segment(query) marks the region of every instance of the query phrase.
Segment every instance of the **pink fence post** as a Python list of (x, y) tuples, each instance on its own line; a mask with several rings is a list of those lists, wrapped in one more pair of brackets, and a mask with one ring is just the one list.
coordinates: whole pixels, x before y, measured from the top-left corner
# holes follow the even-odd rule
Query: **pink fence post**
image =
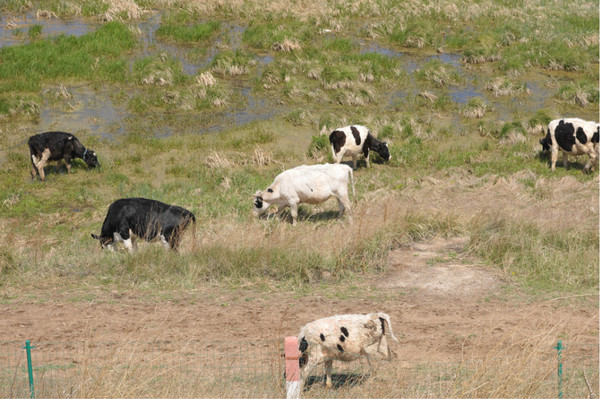
[(285, 337), (285, 367), (286, 383), (287, 399), (300, 399), (300, 381), (299, 358), (298, 340), (296, 336)]

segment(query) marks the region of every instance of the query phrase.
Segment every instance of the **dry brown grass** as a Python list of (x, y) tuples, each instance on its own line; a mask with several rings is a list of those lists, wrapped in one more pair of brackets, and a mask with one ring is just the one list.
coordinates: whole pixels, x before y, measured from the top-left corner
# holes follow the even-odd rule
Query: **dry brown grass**
[(213, 150), (205, 159), (205, 163), (208, 167), (213, 168), (231, 168), (235, 166), (235, 163), (229, 160), (227, 156), (223, 153), (218, 151)]
[[(37, 343), (35, 351), (43, 361), (37, 363), (36, 390), (37, 396), (110, 397), (210, 397), (231, 398), (240, 397), (267, 398), (284, 396), (282, 340), (226, 341), (217, 342), (187, 341), (171, 341), (168, 331), (175, 327), (175, 319), (169, 319), (151, 329), (143, 328), (143, 319), (133, 330), (138, 333), (125, 333), (121, 342), (96, 342), (91, 339), (69, 343)], [(527, 314), (505, 331), (492, 322), (462, 341), (463, 360), (456, 362), (402, 361), (402, 347), (393, 343), (392, 348), (399, 356), (391, 361), (375, 360), (371, 369), (363, 359), (350, 363), (334, 362), (334, 389), (324, 388), (322, 368), (317, 368), (305, 382), (307, 388), (302, 396), (307, 398), (394, 397), (429, 398), (517, 397), (528, 398), (553, 397), (558, 395), (556, 338), (567, 326), (568, 321), (556, 322), (551, 316), (532, 324)], [(565, 365), (563, 390), (567, 398), (598, 395), (597, 346), (579, 346), (579, 333), (575, 331), (562, 355), (562, 361)], [(22, 384), (20, 390), (5, 386), (0, 388), (0, 393), (22, 396), (27, 395), (27, 386)], [(598, 317), (594, 317), (580, 332), (598, 323)]]
[(282, 43), (276, 43), (272, 46), (275, 51), (279, 51), (288, 53), (297, 50), (301, 49), (300, 45), (296, 40), (292, 39), (285, 38)]
[(127, 19), (139, 19), (146, 11), (133, 0), (103, 0), (108, 5), (108, 9), (103, 16), (104, 21), (109, 21)]

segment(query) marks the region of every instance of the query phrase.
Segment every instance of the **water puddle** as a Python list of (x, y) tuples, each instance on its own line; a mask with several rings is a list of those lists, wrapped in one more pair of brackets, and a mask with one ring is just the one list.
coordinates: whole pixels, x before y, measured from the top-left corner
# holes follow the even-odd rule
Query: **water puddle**
[(70, 94), (71, 98), (65, 99), (58, 99), (52, 94), (58, 91), (55, 87), (47, 89), (44, 101), (41, 108), (36, 130), (42, 131), (61, 130), (75, 132), (84, 129), (106, 138), (125, 133), (124, 121), (128, 113), (121, 107), (116, 107), (110, 98), (110, 92), (101, 90), (97, 92), (86, 86), (67, 86), (65, 91)]
[(95, 26), (84, 21), (76, 19), (68, 20), (56, 19), (52, 18), (48, 19), (39, 19), (31, 13), (22, 16), (11, 15), (4, 15), (0, 16), (0, 47), (5, 47), (26, 44), (30, 42), (28, 33), (30, 28), (39, 24), (42, 28), (40, 37), (45, 38), (64, 34), (76, 36), (81, 36), (95, 29)]
[[(425, 90), (430, 91), (437, 95), (447, 94), (460, 106), (475, 98), (481, 98), (494, 109), (499, 119), (510, 120), (516, 116), (535, 113), (539, 108), (551, 108), (556, 88), (544, 85), (550, 78), (539, 73), (524, 78), (530, 93), (513, 98), (494, 98), (483, 86), (490, 77), (484, 72), (465, 68), (461, 60), (461, 54), (449, 53), (418, 55), (371, 41), (357, 40), (361, 54), (374, 53), (399, 59), (402, 66), (407, 73), (407, 88), (387, 93), (392, 107)], [(94, 90), (86, 86), (73, 86), (65, 88), (73, 97), (66, 99), (54, 99), (44, 96), (36, 131), (55, 130), (77, 131), (86, 129), (105, 138), (126, 133), (127, 118), (133, 118), (122, 104), (115, 105), (111, 99), (111, 93), (106, 90)], [(156, 31), (161, 25), (162, 13), (154, 13), (134, 26), (139, 36), (139, 47), (134, 58), (138, 59), (156, 54), (165, 53), (179, 60), (184, 74), (194, 76), (208, 68), (218, 53), (225, 50), (235, 51), (242, 48), (242, 37), (245, 27), (232, 23), (222, 22), (219, 34), (210, 41), (200, 44), (181, 45), (156, 37)], [(242, 105), (215, 111), (208, 117), (201, 116), (202, 124), (195, 124), (196, 132), (216, 132), (232, 126), (240, 126), (256, 120), (266, 120), (285, 111), (284, 107), (273, 107), (269, 98), (256, 96), (252, 89), (252, 83), (275, 58), (269, 54), (254, 55), (252, 76), (246, 76), (241, 79), (227, 79), (227, 83), (242, 99)], [(29, 28), (40, 24), (42, 38), (63, 34), (81, 36), (94, 30), (97, 26), (82, 19), (63, 20), (55, 18), (37, 20), (36, 15), (31, 13), (24, 15), (0, 15), (0, 48), (29, 43)], [(450, 66), (465, 80), (459, 85), (442, 88), (426, 89), (414, 79), (414, 72), (433, 59)], [(155, 129), (157, 136), (169, 135), (173, 131), (178, 131), (179, 121), (165, 115), (160, 127)]]

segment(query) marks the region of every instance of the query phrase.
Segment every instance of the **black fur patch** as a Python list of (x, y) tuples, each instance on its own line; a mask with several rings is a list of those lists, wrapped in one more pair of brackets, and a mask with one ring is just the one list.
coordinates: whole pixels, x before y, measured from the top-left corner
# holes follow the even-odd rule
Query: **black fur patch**
[(380, 323), (381, 321), (382, 330), (382, 334), (385, 335), (385, 319), (384, 319), (381, 317), (379, 317)]
[(576, 132), (576, 137), (578, 141), (582, 144), (586, 144), (587, 142), (587, 136), (584, 131), (582, 127), (579, 127)]
[(300, 342), (299, 346), (299, 350), (302, 354), (299, 359), (299, 367), (302, 368), (306, 364), (308, 360), (307, 358), (308, 356), (304, 353), (307, 349), (308, 348), (308, 344), (305, 338), (303, 337)]
[(344, 335), (340, 335), (339, 339), (340, 339), (341, 342), (345, 342), (345, 336)]
[(346, 327), (342, 326), (341, 329), (342, 334), (346, 337), (350, 336), (349, 335), (348, 329)]
[(325, 341), (325, 337), (324, 334), (321, 333), (320, 336), (321, 341), (324, 342)]
[(256, 197), (254, 203), (254, 205), (258, 208), (262, 208), (263, 204), (262, 198), (260, 197)]
[(374, 136), (372, 136), (369, 132), (364, 142), (363, 148), (362, 148), (364, 156), (367, 157), (371, 148), (373, 144)]
[(337, 347), (339, 351), (343, 353), (344, 351), (343, 347), (339, 344), (337, 344)]
[(573, 146), (575, 143), (575, 131), (574, 127), (572, 123), (564, 123), (564, 120), (561, 120), (555, 130), (555, 139), (558, 144), (563, 150), (567, 151), (571, 151)]
[(299, 347), (299, 351), (302, 353), (304, 353), (308, 347), (308, 344), (304, 336), (300, 342)]
[(351, 130), (352, 134), (354, 137), (356, 144), (356, 145), (360, 145), (361, 141), (361, 139), (360, 134), (358, 130), (355, 126), (351, 126)]
[(346, 135), (345, 133), (341, 131), (335, 130), (330, 134), (329, 139), (330, 142), (333, 146), (335, 154), (336, 153), (338, 153), (345, 144), (346, 140)]
[(273, 193), (273, 190), (270, 188), (269, 188), (266, 190), (270, 193)]
[(600, 127), (594, 132), (591, 142), (592, 140), (592, 143), (598, 143), (599, 141), (599, 139)]

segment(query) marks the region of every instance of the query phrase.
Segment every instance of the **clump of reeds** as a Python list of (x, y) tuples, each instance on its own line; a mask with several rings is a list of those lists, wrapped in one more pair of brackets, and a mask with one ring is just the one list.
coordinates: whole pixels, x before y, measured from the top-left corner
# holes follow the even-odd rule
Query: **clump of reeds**
[(217, 82), (215, 78), (210, 71), (206, 71), (195, 77), (197, 81), (200, 85), (208, 87), (213, 86), (217, 83)]
[(223, 153), (218, 151), (213, 150), (205, 159), (205, 163), (208, 167), (213, 168), (232, 168), (236, 164), (229, 160), (227, 156)]
[(468, 103), (460, 110), (461, 115), (467, 118), (482, 118), (486, 113), (486, 112), (490, 110), (490, 106), (484, 103), (482, 99), (478, 97), (470, 99)]
[(103, 0), (107, 5), (108, 3), (108, 8), (103, 16), (104, 21), (109, 21), (127, 19), (138, 19), (144, 14), (145, 10), (141, 7), (133, 0)]
[(493, 79), (485, 83), (484, 87), (486, 90), (491, 91), (494, 97), (513, 96), (525, 94), (526, 95), (530, 94), (530, 91), (525, 84), (515, 82), (505, 77), (500, 76)]
[(443, 87), (451, 85), (457, 85), (462, 79), (455, 68), (438, 60), (431, 60), (424, 67), (414, 72), (418, 79), (428, 82), (438, 87)]
[(272, 48), (276, 51), (286, 52), (287, 53), (292, 52), (292, 51), (301, 49), (301, 48), (300, 44), (295, 40), (286, 38), (280, 43), (275, 43)]

